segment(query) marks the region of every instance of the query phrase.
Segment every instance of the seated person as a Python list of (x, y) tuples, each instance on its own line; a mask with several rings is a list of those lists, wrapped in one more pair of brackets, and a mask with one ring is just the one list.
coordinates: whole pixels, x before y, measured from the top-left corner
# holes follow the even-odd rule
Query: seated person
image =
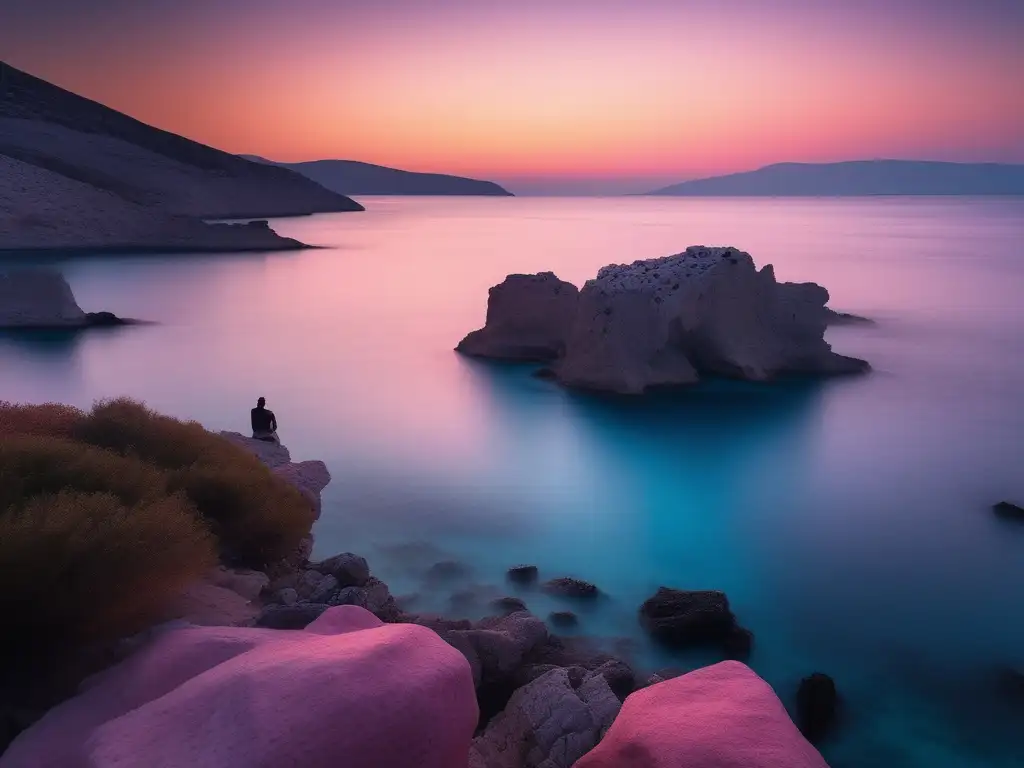
[(259, 397), (256, 408), (251, 409), (251, 422), (253, 438), (269, 442), (280, 443), (279, 439), (276, 434), (277, 426), (276, 418), (273, 412), (265, 407), (266, 401), (264, 397)]

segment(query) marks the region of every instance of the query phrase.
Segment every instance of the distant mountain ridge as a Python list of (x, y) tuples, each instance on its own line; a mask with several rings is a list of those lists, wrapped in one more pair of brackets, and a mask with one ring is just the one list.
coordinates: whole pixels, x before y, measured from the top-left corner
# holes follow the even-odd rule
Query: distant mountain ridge
[(924, 196), (957, 195), (1011, 196), (1024, 195), (1024, 165), (989, 163), (959, 163), (932, 161), (881, 160), (866, 160), (823, 164), (785, 163), (774, 164), (752, 171), (688, 181), (651, 191), (648, 195), (683, 196), (900, 196), (917, 195)]
[(318, 160), (294, 163), (280, 163), (255, 155), (240, 155), (246, 159), (258, 163), (271, 164), (293, 170), (331, 190), (346, 195), (420, 195), (513, 196), (510, 192), (493, 182), (445, 174), (413, 172), (351, 160)]
[(302, 247), (296, 241), (280, 237), (267, 226), (210, 225), (204, 219), (259, 218), (362, 209), (359, 204), (287, 169), (260, 165), (152, 126), (0, 62), (0, 251), (69, 250), (149, 250), (186, 251), (257, 250)]

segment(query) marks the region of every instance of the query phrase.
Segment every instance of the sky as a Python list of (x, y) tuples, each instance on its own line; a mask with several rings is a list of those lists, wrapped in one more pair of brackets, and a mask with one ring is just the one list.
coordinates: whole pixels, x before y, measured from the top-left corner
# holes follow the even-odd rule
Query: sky
[(434, 0), (0, 0), (0, 59), (152, 124), (231, 152), (256, 154), (283, 162), (341, 157), (421, 171), (446, 172), (494, 180), (519, 193), (635, 193), (692, 178), (745, 170), (780, 161), (824, 162), (878, 157), (1024, 163), (1024, 0)]

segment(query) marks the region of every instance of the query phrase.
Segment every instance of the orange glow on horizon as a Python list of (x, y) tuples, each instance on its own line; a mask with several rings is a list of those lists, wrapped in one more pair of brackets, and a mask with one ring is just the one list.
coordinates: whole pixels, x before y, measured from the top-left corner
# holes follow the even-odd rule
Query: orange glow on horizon
[[(780, 161), (830, 161), (876, 157), (988, 159), (995, 150), (1024, 161), (1024, 94), (1013, 74), (1024, 70), (1024, 52), (1018, 47), (972, 45), (954, 38), (913, 38), (873, 28), (826, 34), (801, 22), (766, 19), (727, 25), (711, 15), (672, 11), (676, 23), (654, 24), (646, 15), (584, 25), (567, 13), (541, 18), (509, 16), (499, 30), (478, 20), (455, 28), (441, 19), (427, 26), (396, 25), (334, 41), (324, 29), (275, 38), (266, 30), (249, 45), (226, 45), (219, 29), (191, 41), (189, 52), (126, 42), (82, 68), (79, 50), (53, 54), (36, 73), (150, 123), (228, 151), (256, 153), (282, 162), (341, 157), (416, 170), (454, 173), (492, 179), (654, 177), (669, 181), (748, 169)], [(129, 70), (119, 65), (126, 56), (134, 62)]]

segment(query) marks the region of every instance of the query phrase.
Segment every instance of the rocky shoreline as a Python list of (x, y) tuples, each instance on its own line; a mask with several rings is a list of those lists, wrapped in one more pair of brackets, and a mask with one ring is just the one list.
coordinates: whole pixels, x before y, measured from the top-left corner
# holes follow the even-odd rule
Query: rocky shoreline
[[(630, 694), (683, 674), (669, 669), (642, 678), (626, 659), (597, 649), (584, 638), (558, 636), (517, 597), (500, 597), (489, 603), (497, 614), (475, 621), (405, 611), (384, 582), (373, 575), (366, 557), (346, 552), (318, 561), (309, 561), (312, 538), (300, 553), (258, 575), (260, 611), (250, 621), (256, 627), (284, 630), (303, 630), (335, 606), (359, 606), (387, 624), (413, 624), (428, 628), (465, 657), (471, 670), (480, 716), (470, 753), (469, 768), (568, 768), (601, 742)], [(638, 609), (638, 620), (654, 641), (672, 648), (716, 647), (726, 659), (745, 661), (753, 650), (753, 633), (739, 625), (722, 591), (688, 591), (662, 587)], [(330, 476), (322, 462), (291, 463), (287, 448), (229, 433), (221, 435), (248, 450), (317, 501)], [(544, 592), (586, 601), (599, 595), (597, 586), (578, 579), (556, 578), (540, 584), (536, 565), (512, 565), (506, 573), (510, 586), (534, 585)], [(816, 740), (828, 730), (820, 725), (830, 719), (814, 705), (823, 697), (803, 696)], [(573, 625), (576, 617), (569, 610), (548, 617), (555, 626)], [(430, 570), (456, 569), (457, 563), (441, 562)], [(575, 713), (573, 717), (550, 717), (559, 710)]]
[[(638, 609), (637, 619), (653, 640), (673, 648), (714, 647), (727, 661), (689, 673), (667, 670), (642, 678), (625, 658), (601, 651), (584, 638), (557, 635), (516, 596), (500, 597), (490, 602), (494, 615), (475, 621), (407, 611), (361, 555), (345, 552), (313, 562), (311, 531), (290, 555), (258, 571), (219, 565), (183, 593), (168, 621), (118, 643), (109, 653), (105, 669), (84, 682), (75, 696), (54, 707), (18, 736), (0, 757), (0, 767), (62, 768), (85, 758), (100, 768), (137, 763), (141, 755), (163, 765), (331, 766), (339, 753), (349, 757), (353, 766), (485, 768), (653, 767), (716, 749), (728, 765), (828, 768), (813, 746), (802, 737), (771, 688), (743, 663), (752, 650), (753, 634), (739, 625), (723, 592), (660, 589)], [(322, 492), (332, 479), (323, 461), (293, 462), (287, 447), (225, 432), (221, 437), (252, 453), (273, 472), (303, 493), (318, 518)], [(830, 677), (818, 674), (807, 679), (799, 694), (799, 716), (806, 737), (816, 741), (832, 726), (837, 695)], [(580, 602), (599, 599), (600, 589), (586, 581), (564, 577), (541, 581), (536, 565), (514, 565), (506, 572), (510, 588), (526, 586)], [(459, 563), (443, 560), (428, 570), (442, 582), (461, 572)], [(566, 610), (548, 618), (553, 626), (572, 625), (575, 615)], [(636, 731), (640, 722), (666, 725), (656, 738)], [(625, 760), (639, 748), (647, 750), (645, 761)], [(778, 743), (775, 756), (764, 754), (765, 740)], [(339, 718), (354, 728), (324, 727)]]

